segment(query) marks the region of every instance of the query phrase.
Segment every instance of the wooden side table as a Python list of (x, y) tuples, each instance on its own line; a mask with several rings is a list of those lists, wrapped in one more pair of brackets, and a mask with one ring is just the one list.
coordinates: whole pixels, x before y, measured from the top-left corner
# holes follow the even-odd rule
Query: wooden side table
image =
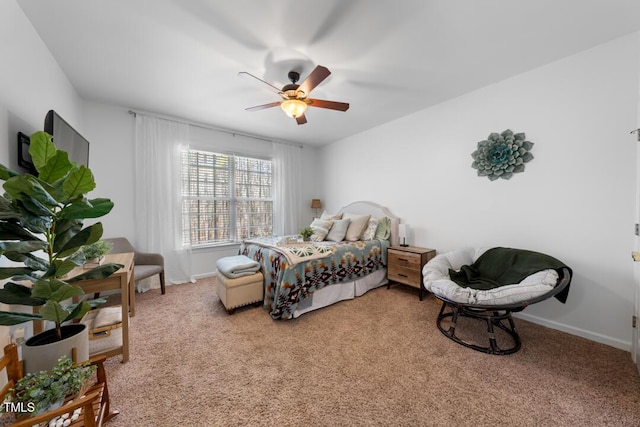
[[(105, 357), (109, 357), (122, 354), (122, 363), (129, 361), (129, 339), (128, 335), (130, 290), (134, 289), (135, 278), (134, 275), (134, 253), (122, 253), (112, 254), (110, 253), (105, 256), (105, 263), (113, 263), (122, 264), (123, 267), (107, 278), (101, 279), (84, 280), (75, 282), (73, 284), (80, 286), (86, 294), (90, 294), (113, 290), (119, 290), (121, 295), (122, 323), (122, 345), (116, 348), (105, 350), (92, 356), (104, 355)], [(77, 267), (69, 273), (70, 278), (86, 271), (81, 267)]]
[(411, 246), (390, 246), (387, 252), (387, 276), (388, 282), (387, 289), (389, 289), (392, 281), (418, 288), (420, 291), (419, 298), (422, 302), (424, 289), (422, 285), (422, 269), (425, 264), (436, 255), (436, 250), (434, 249)]

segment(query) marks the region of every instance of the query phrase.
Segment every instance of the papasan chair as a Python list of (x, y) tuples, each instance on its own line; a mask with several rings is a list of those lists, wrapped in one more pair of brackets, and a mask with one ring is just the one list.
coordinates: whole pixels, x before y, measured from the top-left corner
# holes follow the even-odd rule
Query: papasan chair
[[(489, 354), (503, 355), (517, 352), (521, 347), (521, 341), (512, 318), (512, 313), (521, 311), (529, 305), (554, 297), (563, 303), (566, 302), (572, 275), (572, 270), (562, 262), (548, 255), (537, 252), (519, 249), (498, 247), (494, 248), (465, 248), (438, 255), (429, 261), (422, 269), (424, 288), (443, 302), (436, 322), (438, 328), (445, 336), (458, 343), (472, 349)], [(455, 333), (462, 317), (486, 322), (488, 345), (479, 345), (476, 340), (462, 338)], [(505, 339), (497, 340), (495, 327), (504, 332)], [(442, 325), (448, 323), (448, 328)]]

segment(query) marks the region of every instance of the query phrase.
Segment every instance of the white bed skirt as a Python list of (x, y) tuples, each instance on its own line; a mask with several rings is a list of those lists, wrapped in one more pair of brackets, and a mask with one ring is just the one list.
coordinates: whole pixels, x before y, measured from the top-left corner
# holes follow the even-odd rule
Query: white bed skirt
[(296, 318), (305, 313), (318, 309), (323, 308), (340, 301), (351, 299), (361, 296), (370, 290), (387, 284), (388, 282), (386, 274), (388, 269), (380, 269), (364, 277), (359, 278), (354, 281), (335, 284), (327, 286), (313, 293), (313, 300), (312, 304), (303, 308), (294, 310), (293, 317)]

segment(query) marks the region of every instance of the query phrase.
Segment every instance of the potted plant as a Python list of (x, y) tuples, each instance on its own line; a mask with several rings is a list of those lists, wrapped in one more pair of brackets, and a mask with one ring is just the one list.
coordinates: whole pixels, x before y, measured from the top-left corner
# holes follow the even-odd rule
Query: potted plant
[(96, 242), (89, 245), (83, 246), (82, 251), (85, 257), (84, 268), (91, 268), (96, 267), (102, 264), (104, 260), (104, 255), (108, 253), (112, 249), (113, 243), (102, 240)]
[[(0, 164), (0, 175), (5, 193), (0, 198), (0, 255), (19, 265), (0, 268), (0, 279), (10, 279), (0, 291), (0, 302), (11, 305), (21, 305), (40, 308), (34, 313), (0, 311), (0, 325), (13, 325), (34, 320), (47, 320), (53, 322), (55, 327), (29, 339), (22, 348), (26, 371), (49, 370), (62, 354), (71, 355), (71, 347), (46, 350), (41, 346), (50, 345), (58, 348), (64, 340), (74, 338), (80, 342), (70, 344), (78, 347), (78, 360), (88, 360), (88, 335), (84, 324), (62, 325), (66, 322), (81, 318), (90, 309), (104, 303), (104, 299), (71, 303), (71, 298), (84, 296), (84, 291), (74, 282), (108, 277), (123, 266), (116, 264), (106, 264), (65, 280), (64, 275), (85, 262), (84, 247), (98, 241), (104, 230), (100, 221), (84, 228), (83, 219), (101, 217), (111, 211), (113, 204), (111, 200), (103, 198), (89, 199), (85, 195), (95, 188), (94, 176), (89, 169), (69, 161), (67, 153), (56, 148), (49, 134), (40, 131), (31, 135), (29, 153), (39, 176), (17, 174)], [(87, 336), (77, 338), (79, 332)]]
[(312, 228), (309, 226), (307, 226), (299, 231), (299, 234), (303, 237), (303, 241), (309, 241), (314, 232)]
[(81, 395), (91, 383), (96, 367), (88, 362), (74, 365), (71, 359), (63, 355), (57, 362), (50, 371), (42, 371), (27, 374), (17, 382), (8, 395), (8, 401), (14, 403), (14, 407), (20, 408), (23, 413), (27, 413), (32, 417), (61, 406), (68, 397), (74, 398)]

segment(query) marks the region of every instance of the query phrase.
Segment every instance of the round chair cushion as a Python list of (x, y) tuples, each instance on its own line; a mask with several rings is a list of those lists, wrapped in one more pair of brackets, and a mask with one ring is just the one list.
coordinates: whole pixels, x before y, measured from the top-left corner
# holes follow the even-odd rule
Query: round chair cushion
[(449, 269), (457, 271), (464, 265), (469, 265), (476, 261), (480, 256), (490, 248), (463, 248), (457, 250), (438, 255), (429, 261), (422, 269), (424, 288), (435, 295), (457, 303), (473, 305), (499, 306), (523, 302), (550, 292), (557, 284), (559, 276), (555, 269), (542, 270), (527, 277), (519, 283), (502, 286), (487, 290), (481, 290), (460, 286), (449, 278)]

